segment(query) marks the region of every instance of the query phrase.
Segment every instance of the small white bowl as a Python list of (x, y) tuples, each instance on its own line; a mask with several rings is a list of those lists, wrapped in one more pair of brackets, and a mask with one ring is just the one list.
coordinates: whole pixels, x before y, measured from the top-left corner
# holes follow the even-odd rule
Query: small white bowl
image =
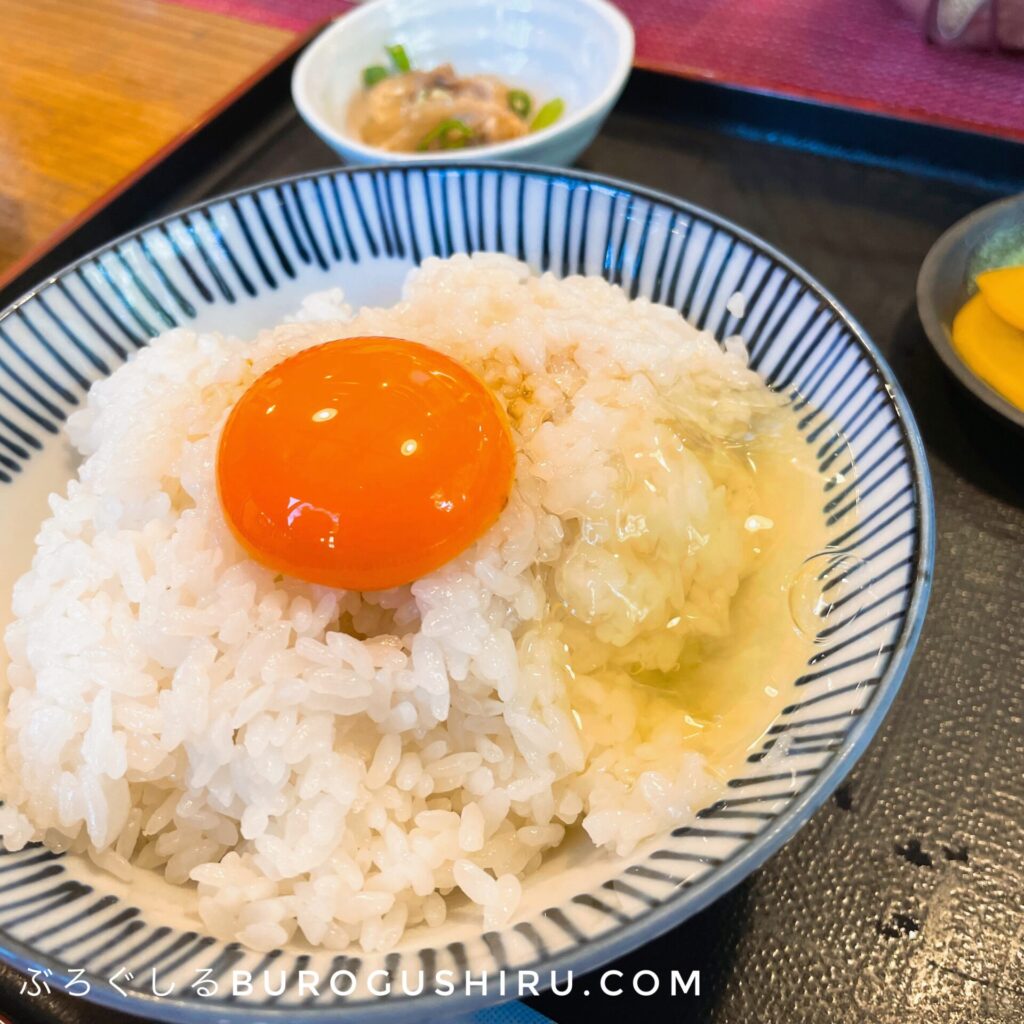
[(558, 96), (566, 102), (563, 118), (547, 129), (513, 140), (460, 151), (456, 155), (481, 160), (511, 160), (562, 166), (570, 164), (594, 137), (621, 92), (632, 65), (635, 38), (629, 21), (608, 0), (374, 0), (334, 21), (306, 50), (293, 71), (292, 96), (300, 114), (317, 135), (349, 163), (433, 163), (452, 159), (452, 152), (394, 153), (361, 142), (347, 129), (348, 104), (362, 86), (362, 71), (368, 64), (387, 64), (385, 45), (402, 44), (414, 65), (425, 69), (450, 61), (460, 73), (491, 73), (530, 92), (538, 105)]

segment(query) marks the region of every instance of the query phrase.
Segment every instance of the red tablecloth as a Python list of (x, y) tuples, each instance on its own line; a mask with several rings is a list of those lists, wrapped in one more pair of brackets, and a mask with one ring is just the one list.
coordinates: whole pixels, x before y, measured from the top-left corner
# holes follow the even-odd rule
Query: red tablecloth
[[(1024, 138), (1024, 57), (941, 48), (925, 43), (917, 26), (893, 0), (616, 0), (635, 25), (638, 65), (712, 80), (801, 95), (869, 110)], [(352, 6), (344, 0), (174, 0), (183, 4), (301, 31)]]

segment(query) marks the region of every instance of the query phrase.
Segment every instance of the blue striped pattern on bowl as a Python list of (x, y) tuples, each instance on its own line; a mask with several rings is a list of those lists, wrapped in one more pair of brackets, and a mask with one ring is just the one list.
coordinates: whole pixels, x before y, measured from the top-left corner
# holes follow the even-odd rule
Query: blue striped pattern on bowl
[[(933, 514), (927, 470), (914, 420), (889, 369), (858, 326), (814, 280), (770, 247), (732, 225), (678, 200), (606, 179), (515, 166), (450, 166), (342, 170), (276, 182), (210, 202), (162, 220), (89, 255), (0, 315), (0, 521), (11, 521), (32, 484), (27, 468), (46, 449), (89, 386), (157, 334), (177, 324), (252, 333), (296, 307), (302, 295), (340, 283), (354, 302), (392, 302), (407, 268), (428, 256), (480, 250), (504, 251), (557, 274), (601, 274), (629, 292), (672, 306), (721, 339), (737, 332), (747, 341), (752, 365), (785, 394), (822, 471), (822, 514), (829, 530), (832, 556), (822, 569), (829, 601), (817, 651), (792, 687), (792, 698), (721, 800), (701, 812), (697, 825), (677, 829), (627, 866), (611, 866), (598, 881), (562, 874), (548, 908), (496, 933), (465, 929), (459, 940), (377, 956), (291, 949), (261, 955), (169, 923), (143, 889), (133, 891), (37, 847), (0, 857), (0, 953), (16, 964), (50, 967), (58, 978), (83, 967), (98, 1001), (165, 1019), (296, 1019), (328, 1019), (341, 1006), (358, 1006), (370, 1016), (419, 1017), (437, 996), (371, 998), (362, 986), (370, 972), (517, 969), (580, 971), (624, 952), (685, 919), (734, 885), (795, 833), (838, 783), (868, 743), (900, 684), (923, 619), (932, 566)], [(294, 983), (302, 970), (354, 972), (361, 986), (349, 996), (299, 994), (293, 983), (283, 995), (199, 998), (187, 988), (201, 967), (223, 981), (232, 970), (283, 970)], [(179, 991), (158, 1002), (146, 997), (152, 971)], [(104, 979), (121, 966), (135, 976), (119, 982), (139, 1003), (126, 1002)], [(726, 305), (738, 290), (747, 298), (741, 320)]]

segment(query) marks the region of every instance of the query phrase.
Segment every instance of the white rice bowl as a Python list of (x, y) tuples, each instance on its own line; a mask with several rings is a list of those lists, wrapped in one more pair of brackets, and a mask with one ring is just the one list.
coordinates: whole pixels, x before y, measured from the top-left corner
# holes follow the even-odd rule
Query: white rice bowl
[[(484, 929), (499, 928), (514, 915), (525, 879), (574, 824), (617, 855), (693, 816), (719, 783), (683, 739), (682, 711), (659, 689), (631, 684), (631, 673), (670, 671), (703, 639), (728, 633), (730, 601), (752, 564), (751, 537), (742, 524), (759, 509), (740, 445), (779, 402), (752, 370), (738, 341), (723, 348), (671, 311), (595, 279), (540, 277), (506, 256), (479, 255), (429, 261), (411, 274), (400, 304), (352, 313), (338, 291), (310, 297), (299, 317), (250, 341), (180, 329), (167, 333), (94, 388), (66, 431), (83, 461), (65, 496), (53, 495), (31, 569), (16, 585), (6, 642), (9, 658), (0, 836), (10, 850), (32, 841), (82, 853), (123, 878), (135, 867), (159, 870), (171, 884), (198, 883), (200, 915), (211, 933), (265, 951), (297, 938), (331, 949), (388, 950), (411, 925), (444, 921), (450, 895), (479, 905)], [(376, 593), (343, 592), (276, 575), (247, 557), (224, 523), (215, 486), (215, 451), (228, 410), (255, 378), (285, 357), (328, 339), (387, 334), (428, 343), (462, 361), (492, 388), (508, 411), (518, 454), (514, 493), (496, 525), (462, 555), (413, 585)]]

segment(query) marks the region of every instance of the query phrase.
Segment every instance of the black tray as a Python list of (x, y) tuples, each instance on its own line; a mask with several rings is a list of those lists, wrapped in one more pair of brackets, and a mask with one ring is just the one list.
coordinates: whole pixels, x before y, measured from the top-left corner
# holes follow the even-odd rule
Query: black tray
[[(530, 1004), (556, 1021), (618, 1021), (624, 1016), (699, 1024), (832, 1024), (836, 1022), (1018, 1024), (1024, 1019), (1024, 638), (1024, 494), (1019, 437), (978, 409), (946, 374), (923, 335), (914, 307), (915, 274), (929, 246), (948, 225), (983, 203), (1024, 186), (1024, 146), (1002, 140), (636, 71), (619, 105), (581, 162), (584, 167), (680, 195), (752, 229), (808, 268), (849, 308), (883, 350), (911, 401), (928, 449), (938, 512), (938, 552), (931, 608), (913, 664), (885, 724), (849, 778), (803, 830), (761, 870), (697, 917), (614, 965), (628, 978), (641, 969), (659, 973), (663, 991), (654, 996), (601, 996), (596, 978), (576, 979), (572, 996), (542, 995)], [(0, 307), (80, 254), (141, 223), (196, 199), (279, 176), (329, 166), (338, 160), (299, 120), (289, 99), (290, 56), (0, 291)], [(0, 1007), (18, 1023), (117, 1024), (128, 1019), (67, 998), (29, 999), (18, 995), (21, 977), (0, 968)], [(670, 971), (701, 971), (700, 995), (669, 995)]]

